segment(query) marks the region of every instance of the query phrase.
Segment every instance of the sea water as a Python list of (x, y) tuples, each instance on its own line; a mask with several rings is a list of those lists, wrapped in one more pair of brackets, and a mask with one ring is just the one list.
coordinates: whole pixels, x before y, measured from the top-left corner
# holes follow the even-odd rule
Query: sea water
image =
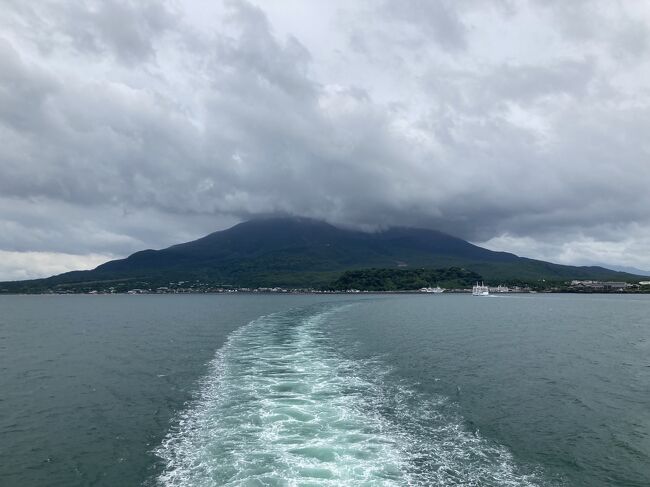
[(646, 486), (650, 479), (650, 298), (643, 296), (512, 295), (495, 298), (447, 295), (365, 296), (169, 296), (0, 296), (0, 485), (157, 485), (161, 486), (256, 485), (325, 485)]

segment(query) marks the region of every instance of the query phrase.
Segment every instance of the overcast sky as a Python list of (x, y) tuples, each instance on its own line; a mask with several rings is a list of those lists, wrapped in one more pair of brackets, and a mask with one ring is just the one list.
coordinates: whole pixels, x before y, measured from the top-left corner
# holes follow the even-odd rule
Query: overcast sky
[(252, 1), (146, 1), (142, 0), (52, 1), (0, 0), (0, 280), (36, 277), (94, 265), (146, 248), (160, 248), (222, 229), (257, 214), (280, 213), (313, 217), (366, 229), (403, 225), (437, 228), (488, 247), (566, 264), (604, 263), (650, 269), (650, 3), (633, 0), (514, 0)]

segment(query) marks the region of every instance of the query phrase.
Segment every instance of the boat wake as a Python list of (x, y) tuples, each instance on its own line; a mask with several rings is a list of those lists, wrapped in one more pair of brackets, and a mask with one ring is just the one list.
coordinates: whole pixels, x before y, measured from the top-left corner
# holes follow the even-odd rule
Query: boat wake
[(164, 470), (155, 481), (161, 486), (318, 485), (452, 485), (519, 486), (543, 485), (535, 472), (521, 473), (507, 450), (466, 429), (461, 419), (442, 414), (440, 406), (447, 398), (422, 398), (410, 387), (388, 379), (389, 369), (377, 361), (362, 361), (343, 358), (327, 334), (327, 319), (346, 308), (320, 306), (299, 309), (260, 318), (234, 332), (212, 362), (210, 374), (203, 379), (198, 397), (179, 417), (175, 425), (155, 453), (164, 462)]

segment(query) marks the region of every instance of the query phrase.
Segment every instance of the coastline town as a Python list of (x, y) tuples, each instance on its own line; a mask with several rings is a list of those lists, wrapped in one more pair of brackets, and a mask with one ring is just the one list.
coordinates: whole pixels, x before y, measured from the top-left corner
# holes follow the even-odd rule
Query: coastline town
[[(260, 293), (273, 294), (433, 294), (443, 293), (454, 294), (472, 294), (472, 287), (442, 288), (438, 286), (434, 288), (428, 287), (412, 290), (371, 291), (360, 289), (293, 288), (277, 287), (241, 287), (222, 285), (195, 280), (193, 281), (175, 281), (163, 286), (157, 286), (144, 282), (137, 283), (139, 287), (133, 287), (123, 284), (106, 287), (65, 289), (57, 288), (45, 290), (39, 294), (84, 294), (95, 295), (118, 294), (136, 295), (169, 294), (218, 294), (247, 293), (256, 294)], [(633, 283), (625, 282), (585, 280), (573, 280), (559, 284), (555, 283), (548, 285), (544, 281), (537, 285), (485, 285), (490, 294), (555, 293), (650, 293), (650, 280)]]

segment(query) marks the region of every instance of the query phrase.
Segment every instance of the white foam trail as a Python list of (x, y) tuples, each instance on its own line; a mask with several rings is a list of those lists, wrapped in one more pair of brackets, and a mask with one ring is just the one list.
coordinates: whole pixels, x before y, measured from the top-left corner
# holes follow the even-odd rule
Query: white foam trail
[(261, 318), (234, 332), (211, 364), (211, 372), (203, 381), (200, 396), (180, 418), (156, 453), (165, 463), (165, 469), (157, 481), (162, 486), (209, 486), (386, 485), (487, 485), (512, 486), (535, 485), (531, 479), (517, 474), (511, 456), (504, 448), (490, 445), (480, 437), (464, 430), (460, 421), (442, 417), (435, 401), (418, 399), (409, 387), (387, 385), (384, 380), (388, 370), (375, 362), (362, 362), (343, 359), (327, 337), (323, 323), (336, 309), (314, 313), (313, 309), (292, 311)]

